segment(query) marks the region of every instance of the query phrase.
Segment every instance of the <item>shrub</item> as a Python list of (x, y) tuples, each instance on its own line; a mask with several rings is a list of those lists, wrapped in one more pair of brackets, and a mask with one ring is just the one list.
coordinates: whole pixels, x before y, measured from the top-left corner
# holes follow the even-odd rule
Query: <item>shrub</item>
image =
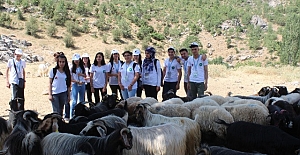
[(110, 59), (111, 55), (110, 51), (107, 49), (105, 49), (104, 55), (106, 59)]
[(107, 41), (107, 38), (108, 40), (107, 35), (103, 35), (102, 38), (103, 43), (107, 43), (105, 44), (109, 43)]
[(3, 13), (0, 12), (0, 26), (3, 27), (10, 27), (10, 26), (12, 19), (11, 19), (9, 14)]
[(51, 37), (55, 36), (58, 30), (57, 29), (55, 24), (53, 22), (52, 25), (51, 23), (47, 29), (47, 34), (50, 38)]
[(156, 40), (160, 41), (165, 39), (165, 36), (163, 34), (156, 32), (155, 32), (151, 34), (152, 38)]
[(67, 33), (68, 31), (71, 35), (75, 36), (73, 35), (79, 35), (78, 32), (80, 28), (79, 27), (77, 23), (75, 22), (70, 21), (66, 21), (65, 25), (67, 29)]
[(76, 11), (76, 13), (81, 14), (79, 15), (87, 16), (88, 12), (88, 10), (86, 6), (85, 7), (85, 2), (82, 0), (77, 4)]
[(248, 60), (243, 62), (238, 62), (235, 66), (236, 68), (244, 66), (250, 66), (261, 67), (262, 65), (262, 63), (261, 62), (257, 62), (252, 60)]
[(68, 48), (75, 47), (75, 44), (74, 46), (75, 42), (72, 37), (72, 35), (68, 34), (67, 33), (63, 39), (64, 42), (66, 47)]
[(116, 41), (121, 41), (121, 39), (122, 31), (119, 29), (114, 29), (113, 31), (112, 29), (113, 40)]
[(58, 5), (55, 7), (53, 19), (56, 25), (64, 25), (67, 19), (68, 14), (64, 1), (60, 1)]
[(18, 8), (17, 14), (17, 18), (20, 20), (24, 20), (25, 19), (23, 15), (21, 10), (19, 9)]
[(83, 23), (81, 30), (81, 32), (85, 33), (89, 33), (90, 29), (89, 25), (89, 21), (87, 20), (86, 19)]
[(26, 34), (31, 35), (36, 37), (37, 36), (38, 28), (39, 30), (38, 24), (38, 20), (36, 18), (32, 17), (30, 17), (29, 21), (25, 23), (26, 29)]

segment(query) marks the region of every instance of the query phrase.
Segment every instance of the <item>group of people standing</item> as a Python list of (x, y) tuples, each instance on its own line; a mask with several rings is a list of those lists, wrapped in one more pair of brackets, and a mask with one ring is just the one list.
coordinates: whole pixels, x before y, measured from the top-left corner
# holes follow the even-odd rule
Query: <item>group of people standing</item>
[[(72, 63), (68, 64), (67, 57), (61, 52), (55, 53), (54, 56), (56, 66), (49, 71), (49, 99), (52, 103), (53, 111), (62, 115), (65, 108), (65, 119), (68, 119), (74, 115), (74, 108), (77, 103), (85, 101), (85, 95), (88, 102), (92, 102), (92, 94), (94, 94), (94, 103), (100, 102), (100, 93), (102, 98), (107, 94), (107, 86), (108, 84), (113, 94), (119, 94), (120, 99), (125, 99), (136, 96), (141, 97), (143, 89), (146, 97), (152, 97), (156, 99), (161, 86), (163, 85), (162, 95), (166, 93), (172, 88), (175, 93), (180, 87), (180, 83), (182, 75), (182, 65), (184, 70), (184, 86), (187, 96), (194, 98), (203, 94), (207, 87), (208, 73), (206, 55), (199, 55), (199, 45), (193, 42), (190, 46), (193, 56), (189, 56), (187, 48), (179, 51), (181, 55), (180, 57), (175, 56), (175, 48), (171, 47), (168, 50), (168, 56), (165, 60), (162, 68), (159, 60), (155, 58), (156, 51), (154, 47), (148, 47), (145, 51), (145, 57), (142, 61), (141, 51), (137, 48), (132, 51), (126, 51), (122, 53), (124, 61), (120, 60), (120, 53), (116, 50), (112, 50), (109, 62), (105, 64), (104, 54), (101, 52), (96, 53), (92, 64), (89, 54), (85, 53), (81, 55), (75, 53), (72, 58)], [(7, 75), (10, 68), (10, 83), (7, 79), (7, 87), (12, 86), (12, 102), (18, 97), (24, 98), (24, 91), (13, 91), (18, 87), (16, 79), (16, 73), (25, 78), (25, 62), (19, 59), (20, 55), (16, 51), (14, 61), (9, 61), (8, 66)], [(13, 62), (17, 65), (20, 70), (13, 70)], [(71, 107), (69, 103), (72, 98)], [(17, 95), (18, 93), (23, 95)]]

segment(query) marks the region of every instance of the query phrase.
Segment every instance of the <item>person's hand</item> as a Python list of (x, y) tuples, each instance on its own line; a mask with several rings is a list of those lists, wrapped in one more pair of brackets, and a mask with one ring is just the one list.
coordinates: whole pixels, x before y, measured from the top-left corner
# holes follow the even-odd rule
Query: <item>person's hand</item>
[(91, 87), (91, 92), (94, 93), (95, 91), (93, 87)]
[(179, 64), (181, 64), (181, 59), (179, 57), (176, 59)]
[(160, 90), (160, 86), (157, 86), (156, 89), (158, 93)]
[(119, 84), (121, 90), (124, 90), (124, 86), (121, 84)]
[(206, 54), (202, 54), (202, 61), (205, 61), (207, 57)]
[(190, 83), (187, 83), (187, 89), (190, 90)]
[(205, 83), (204, 86), (204, 91), (206, 91), (208, 87), (207, 83)]
[(69, 103), (71, 99), (69, 94), (68, 97), (67, 102)]
[(6, 87), (9, 88), (10, 88), (10, 86), (9, 82), (7, 82)]
[(106, 88), (107, 89), (105, 85), (102, 90), (102, 92), (106, 92)]
[(128, 87), (128, 91), (131, 91), (132, 89), (132, 85), (129, 85)]
[(177, 83), (176, 88), (176, 90), (179, 90), (180, 89), (180, 85), (181, 84)]
[(51, 101), (53, 101), (53, 97), (52, 94), (49, 94), (48, 99)]

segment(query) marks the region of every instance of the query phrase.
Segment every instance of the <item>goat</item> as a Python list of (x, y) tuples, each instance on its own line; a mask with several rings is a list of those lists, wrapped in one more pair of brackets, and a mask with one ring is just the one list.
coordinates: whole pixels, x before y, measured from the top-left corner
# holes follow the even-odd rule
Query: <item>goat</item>
[(237, 97), (243, 99), (251, 99), (261, 101), (264, 105), (268, 99), (275, 96), (275, 94), (278, 94), (274, 88), (272, 88), (270, 92), (265, 96), (245, 96), (237, 95), (232, 97)]
[(5, 140), (10, 134), (12, 130), (12, 126), (10, 122), (5, 120), (4, 118), (0, 117), (0, 150), (2, 150), (2, 147)]
[(36, 112), (29, 110), (25, 110), (27, 111), (20, 111), (15, 114), (14, 128), (13, 129), (11, 133), (7, 138), (5, 141), (3, 146), (4, 150), (7, 150), (7, 154), (10, 155), (40, 155), (42, 152), (40, 144), (40, 138), (35, 132), (35, 131), (38, 127), (41, 121), (38, 117), (38, 115)]
[(50, 65), (50, 63), (46, 63), (44, 64), (40, 64), (38, 68), (38, 73), (37, 73), (39, 77), (47, 77), (48, 72), (48, 68)]
[(196, 154), (196, 150), (201, 140), (201, 136), (200, 125), (196, 122), (198, 122), (198, 115), (195, 116), (195, 120), (189, 119), (191, 118), (179, 117), (168, 117), (158, 114), (153, 114), (147, 109), (146, 104), (140, 104), (136, 107), (135, 111), (136, 117), (138, 122), (142, 123), (144, 126), (148, 126), (149, 127), (159, 125), (163, 123), (173, 123), (177, 124), (183, 128), (186, 131), (187, 135), (187, 145), (186, 143), (187, 148), (186, 155), (191, 154)]
[(300, 148), (300, 140), (288, 134), (276, 127), (272, 126), (268, 126), (262, 125), (246, 122), (240, 121), (229, 124), (222, 120), (220, 120), (216, 123), (224, 124), (227, 128), (226, 141), (226, 147), (236, 150), (247, 152), (253, 152), (255, 151), (268, 154), (277, 155), (291, 155), (295, 154), (295, 151)]
[(225, 147), (215, 146), (209, 146), (205, 144), (203, 144), (202, 146), (201, 144), (201, 149), (197, 155), (262, 155), (264, 154), (256, 153), (250, 153), (242, 152), (234, 150), (229, 149)]
[(172, 98), (180, 98), (183, 102), (187, 102), (193, 100), (191, 98), (187, 97), (180, 97), (175, 94), (173, 89), (170, 89), (168, 92), (162, 95), (163, 100), (161, 101), (165, 101)]
[(114, 132), (109, 135), (105, 137), (101, 137), (101, 138), (93, 136), (83, 136), (75, 135), (64, 133), (59, 133), (55, 132), (48, 135), (42, 140), (43, 155), (69, 155), (77, 153), (81, 151), (80, 149), (79, 151), (80, 146), (85, 145), (83, 144), (89, 143), (92, 147), (95, 152), (102, 155), (121, 155), (124, 148), (127, 149), (131, 149), (132, 147), (132, 135), (129, 129), (127, 128), (124, 128), (116, 130)]

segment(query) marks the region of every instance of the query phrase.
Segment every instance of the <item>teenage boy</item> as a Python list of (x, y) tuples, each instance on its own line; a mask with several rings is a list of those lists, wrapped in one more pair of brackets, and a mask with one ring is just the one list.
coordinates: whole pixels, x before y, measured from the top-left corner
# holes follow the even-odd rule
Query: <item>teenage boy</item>
[(207, 90), (208, 78), (208, 62), (207, 60), (203, 61), (202, 59), (202, 55), (199, 54), (199, 47), (198, 43), (194, 42), (190, 45), (190, 47), (192, 52), (192, 56), (188, 58), (188, 64), (187, 62), (188, 70), (187, 78), (188, 80), (188, 84), (187, 88), (188, 88), (190, 92), (189, 93), (191, 99), (204, 95), (204, 91)]
[(6, 77), (6, 87), (11, 89), (12, 96), (11, 97), (10, 106), (11, 110), (15, 111), (24, 110), (24, 102), (25, 100), (24, 95), (25, 81), (26, 83), (25, 76), (25, 69), (26, 65), (25, 61), (21, 59), (23, 53), (21, 49), (16, 49), (14, 55), (15, 56), (14, 58), (9, 60), (7, 64)]

